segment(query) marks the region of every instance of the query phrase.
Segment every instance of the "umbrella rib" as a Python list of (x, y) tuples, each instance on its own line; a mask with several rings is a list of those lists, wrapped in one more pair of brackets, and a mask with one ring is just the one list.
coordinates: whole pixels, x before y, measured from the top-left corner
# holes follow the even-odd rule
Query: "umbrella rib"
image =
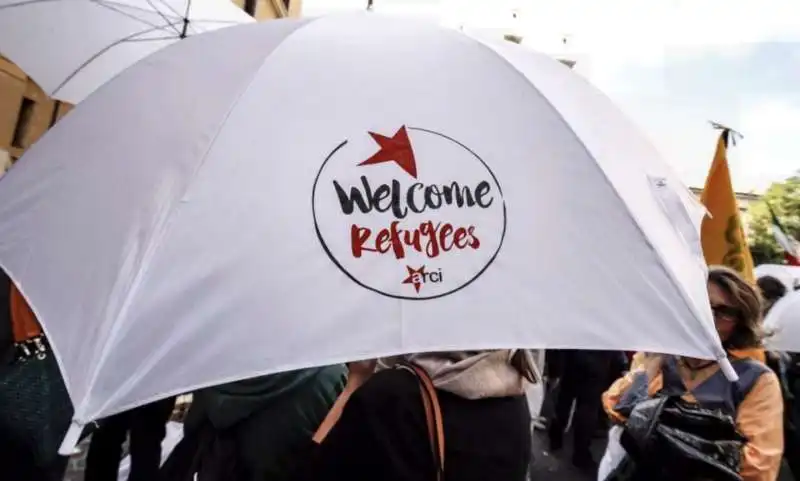
[(224, 20), (202, 19), (195, 19), (188, 25), (188, 29), (196, 35), (205, 31), (198, 29), (198, 25), (207, 24), (216, 24), (222, 28), (222, 26), (233, 25), (239, 25), (243, 23), (235, 20)]
[[(173, 22), (175, 19), (170, 19), (162, 12), (149, 0), (147, 0), (153, 9), (153, 11), (144, 9), (139, 7), (124, 5), (117, 2), (106, 0), (89, 0), (89, 2), (108, 9), (149, 26), (154, 27), (158, 26), (143, 19), (113, 7), (123, 7), (132, 9), (147, 13), (151, 13), (154, 11), (167, 23), (169, 27), (173, 27), (176, 33), (180, 33)], [(26, 6), (39, 3), (57, 2), (61, 0), (23, 0), (18, 2), (0, 6), (0, 10)]]
[[(165, 38), (141, 39), (135, 39), (137, 36), (159, 30), (160, 30), (164, 27), (158, 27), (139, 32), (118, 40), (108, 45), (93, 55), (81, 64), (55, 88), (51, 94), (51, 96), (55, 96), (66, 84), (88, 65), (114, 47), (126, 42), (130, 42), (148, 40), (162, 40)], [(174, 37), (168, 37), (165, 39), (176, 38)]]
[(89, 0), (93, 3), (103, 8), (105, 8), (136, 21), (153, 28), (163, 28), (163, 27), (136, 16), (121, 9), (116, 6), (120, 5), (112, 2), (106, 2), (102, 0)]
[(180, 32), (176, 27), (175, 29), (175, 24), (170, 21), (170, 19), (156, 6), (152, 0), (146, 0), (147, 2), (158, 14), (166, 22), (175, 30), (176, 34), (180, 34)]
[(164, 0), (158, 0), (159, 2), (174, 15), (178, 18), (182, 18), (179, 12)]
[(194, 19), (193, 18), (192, 23), (196, 24), (199, 23), (210, 23), (225, 24), (236, 25), (241, 24), (243, 23), (237, 20), (227, 20), (205, 19)]
[(54, 2), (60, 0), (23, 0), (18, 2), (0, 6), (0, 10), (29, 5), (32, 4), (39, 3)]
[[(148, 9), (141, 7), (122, 3), (112, 0), (89, 0), (90, 2), (102, 4), (107, 5), (116, 6), (122, 8), (139, 11), (145, 13), (158, 13), (156, 10), (156, 12), (152, 9)], [(175, 19), (172, 20), (177, 20), (177, 15)]]
[(125, 41), (128, 43), (137, 43), (155, 41), (173, 40), (177, 37), (173, 36), (166, 36), (168, 37), (164, 37), (142, 38), (136, 38)]

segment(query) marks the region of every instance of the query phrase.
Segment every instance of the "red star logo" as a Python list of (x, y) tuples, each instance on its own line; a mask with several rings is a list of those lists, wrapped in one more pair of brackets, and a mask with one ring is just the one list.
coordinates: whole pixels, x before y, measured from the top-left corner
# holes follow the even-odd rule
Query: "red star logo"
[(417, 170), (414, 153), (405, 126), (402, 126), (391, 138), (383, 135), (372, 132), (367, 132), (381, 148), (368, 159), (359, 164), (359, 166), (370, 165), (393, 161), (402, 169), (414, 178), (417, 179)]
[(407, 266), (408, 275), (406, 279), (402, 281), (402, 284), (412, 284), (418, 294), (423, 283), (423, 278), (425, 274), (425, 265), (417, 269)]

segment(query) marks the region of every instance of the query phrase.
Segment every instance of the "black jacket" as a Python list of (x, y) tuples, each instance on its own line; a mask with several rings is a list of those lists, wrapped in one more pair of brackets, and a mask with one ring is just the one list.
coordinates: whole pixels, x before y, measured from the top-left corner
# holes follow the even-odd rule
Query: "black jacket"
[(10, 309), (10, 293), (11, 285), (9, 277), (0, 269), (0, 365), (6, 364), (12, 361), (14, 354), (14, 341)]
[[(434, 461), (427, 432), (426, 421), (419, 385), (415, 376), (404, 370), (389, 369), (375, 374), (351, 396), (339, 420), (321, 445), (309, 445), (309, 456), (303, 460), (303, 465), (295, 474), (292, 481), (433, 481), (435, 477)], [(531, 453), (530, 414), (525, 396), (473, 400), (468, 400), (446, 392), (438, 391), (445, 435), (445, 481), (521, 481), (525, 480)]]

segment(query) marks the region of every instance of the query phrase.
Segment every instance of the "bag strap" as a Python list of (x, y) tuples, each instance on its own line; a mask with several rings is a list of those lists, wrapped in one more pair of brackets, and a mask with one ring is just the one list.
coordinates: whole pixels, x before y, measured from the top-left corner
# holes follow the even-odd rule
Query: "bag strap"
[(24, 342), (41, 335), (42, 331), (41, 327), (36, 317), (27, 301), (12, 282), (10, 296), (10, 305), (12, 329), (15, 342), (19, 343)]
[(426, 371), (413, 363), (399, 363), (397, 367), (405, 369), (413, 373), (419, 382), (422, 400), (425, 412), (428, 435), (436, 469), (436, 477), (437, 481), (442, 481), (444, 478), (445, 454), (445, 440), (441, 410), (437, 393), (430, 377)]

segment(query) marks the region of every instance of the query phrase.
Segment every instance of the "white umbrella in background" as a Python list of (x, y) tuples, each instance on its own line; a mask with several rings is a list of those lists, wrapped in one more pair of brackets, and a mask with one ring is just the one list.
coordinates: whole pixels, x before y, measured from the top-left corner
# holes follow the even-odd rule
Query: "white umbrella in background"
[(800, 292), (794, 290), (776, 302), (765, 318), (764, 322), (765, 328), (773, 334), (768, 337), (766, 342), (770, 348), (776, 350), (796, 353), (800, 353)]
[[(72, 103), (78, 103), (97, 88), (140, 59), (185, 37), (227, 26), (255, 21), (229, 0), (0, 0), (0, 53), (16, 64), (53, 98)], [(240, 46), (233, 53), (253, 46)]]
[(782, 282), (786, 286), (788, 291), (794, 291), (795, 287), (800, 286), (800, 266), (794, 266), (774, 264), (762, 264), (755, 267), (754, 272), (756, 278), (768, 276), (774, 277)]
[(30, 300), (52, 343), (75, 406), (74, 435), (82, 423), (177, 393), (265, 373), (408, 352), (505, 348), (572, 348), (652, 351), (724, 359), (707, 298), (706, 269), (699, 248), (699, 225), (704, 211), (651, 146), (605, 96), (557, 61), (508, 42), (481, 41), (435, 25), (364, 13), (309, 20), (282, 20), (225, 29), (187, 39), (136, 64), (95, 93), (38, 142), (3, 180), (0, 194), (0, 262)]

